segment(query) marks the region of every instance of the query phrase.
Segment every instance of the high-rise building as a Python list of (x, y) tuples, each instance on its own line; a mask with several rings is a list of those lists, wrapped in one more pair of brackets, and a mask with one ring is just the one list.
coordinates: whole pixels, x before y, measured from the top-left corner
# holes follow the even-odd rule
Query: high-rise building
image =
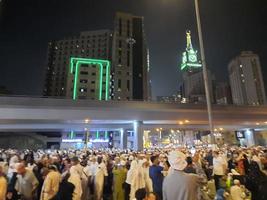
[[(182, 89), (183, 87), (183, 96), (186, 100), (186, 102), (194, 103), (201, 102), (205, 102), (205, 92), (204, 81), (201, 62), (198, 59), (197, 52), (193, 47), (191, 39), (191, 35), (190, 30), (186, 32), (187, 41), (187, 45), (186, 50), (183, 54), (182, 62), (180, 68), (182, 72), (183, 80)], [(213, 96), (212, 87), (212, 81), (214, 78), (210, 72), (209, 70), (208, 72), (209, 82), (210, 92), (211, 96)]]
[(110, 61), (108, 60), (97, 59), (83, 58), (75, 57), (71, 57), (70, 64), (70, 70), (68, 74), (67, 83), (67, 97), (70, 97), (75, 100), (78, 99), (105, 100), (110, 100)]
[(216, 103), (217, 104), (225, 105), (230, 104), (232, 104), (232, 100), (231, 89), (229, 83), (223, 82), (218, 82), (220, 83), (216, 83), (215, 93)]
[(144, 31), (144, 21), (143, 17), (137, 16), (132, 15), (127, 13), (117, 12), (115, 16), (114, 26), (113, 43), (112, 65), (112, 69), (114, 81), (114, 88), (112, 96), (112, 99), (121, 100), (148, 100), (150, 91), (149, 86), (150, 86), (148, 72), (149, 74), (148, 50), (147, 49)]
[(83, 32), (79, 35), (61, 40), (50, 42), (48, 46), (48, 50), (46, 74), (45, 85), (43, 93), (46, 96), (66, 96), (75, 99), (79, 98), (84, 99), (107, 100), (111, 99), (118, 100), (151, 100), (151, 82), (149, 76), (149, 55), (146, 43), (144, 31), (144, 21), (143, 17), (135, 16), (130, 14), (118, 12), (115, 16), (114, 25), (114, 31), (105, 30), (89, 31)]
[(266, 103), (266, 98), (263, 79), (261, 69), (260, 60), (258, 55), (250, 51), (242, 51), (241, 54), (231, 60), (228, 66), (229, 75), (231, 90), (232, 91), (233, 103), (239, 105), (261, 105)]
[[(112, 32), (108, 30), (99, 30), (95, 31), (91, 31), (81, 32), (80, 35), (56, 41), (50, 42), (48, 46), (48, 50), (47, 71), (44, 92), (44, 96), (66, 96), (72, 98), (106, 99), (107, 93), (110, 91), (105, 88), (109, 83), (106, 82), (107, 78), (109, 82), (109, 71), (107, 62), (111, 60)], [(80, 72), (75, 76), (76, 68)], [(102, 89), (101, 92), (98, 90)], [(101, 65), (103, 69), (101, 70)]]

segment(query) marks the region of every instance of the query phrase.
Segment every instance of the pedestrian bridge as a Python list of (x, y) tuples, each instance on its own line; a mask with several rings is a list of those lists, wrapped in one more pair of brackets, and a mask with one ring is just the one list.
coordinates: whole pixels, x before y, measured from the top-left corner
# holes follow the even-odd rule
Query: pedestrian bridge
[[(81, 100), (63, 99), (32, 97), (14, 97), (0, 97), (0, 131), (23, 131), (27, 130), (36, 131), (51, 131), (60, 130), (62, 131), (92, 129), (103, 129), (107, 130), (133, 127), (134, 122), (141, 122), (143, 127), (148, 129), (157, 127), (168, 128), (208, 130), (208, 119), (207, 110), (205, 105), (189, 104), (178, 104), (136, 101), (101, 101)], [(213, 105), (212, 109), (214, 128), (222, 128), (226, 130), (249, 129), (267, 129), (267, 106), (229, 106)]]

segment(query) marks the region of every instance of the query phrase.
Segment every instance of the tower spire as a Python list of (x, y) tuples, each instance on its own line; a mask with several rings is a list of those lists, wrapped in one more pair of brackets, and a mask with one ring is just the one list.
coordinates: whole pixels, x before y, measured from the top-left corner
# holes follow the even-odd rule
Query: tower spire
[(190, 30), (187, 30), (186, 33), (187, 40), (187, 44), (185, 52), (183, 52), (183, 54), (181, 66), (181, 70), (192, 70), (194, 68), (200, 68), (202, 66), (197, 57), (197, 51), (194, 50), (193, 47), (191, 39), (191, 34)]
[(186, 31), (187, 41), (187, 50), (194, 48), (192, 46), (191, 35), (191, 31), (189, 30)]

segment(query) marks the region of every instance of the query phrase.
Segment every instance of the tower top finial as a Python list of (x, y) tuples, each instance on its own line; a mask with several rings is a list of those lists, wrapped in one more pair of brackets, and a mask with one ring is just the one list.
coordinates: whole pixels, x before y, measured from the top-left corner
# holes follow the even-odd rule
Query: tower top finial
[(187, 49), (192, 49), (193, 47), (192, 46), (191, 35), (191, 31), (189, 30), (186, 31), (187, 43)]
[(183, 54), (181, 66), (181, 70), (189, 71), (195, 68), (199, 68), (203, 66), (201, 64), (198, 60), (197, 55), (197, 51), (194, 50), (193, 47), (191, 39), (191, 32), (190, 30), (186, 30), (187, 45), (186, 48), (185, 52), (183, 52)]

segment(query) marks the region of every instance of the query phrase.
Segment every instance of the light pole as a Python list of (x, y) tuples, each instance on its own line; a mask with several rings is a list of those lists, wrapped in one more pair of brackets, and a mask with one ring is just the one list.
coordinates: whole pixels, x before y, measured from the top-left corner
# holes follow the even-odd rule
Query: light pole
[(89, 133), (89, 132), (87, 128), (85, 128), (85, 142), (84, 149), (88, 149)]
[(161, 147), (162, 141), (162, 128), (158, 128), (155, 130), (159, 132), (160, 145)]
[(204, 48), (202, 33), (201, 22), (199, 8), (198, 0), (195, 0), (195, 9), (197, 21), (197, 25), (199, 41), (200, 48), (201, 60), (203, 68), (203, 76), (205, 89), (205, 93), (207, 105), (208, 118), (209, 122), (209, 126), (211, 137), (211, 143), (214, 144), (215, 144), (215, 139), (213, 133), (213, 127), (212, 112), (211, 101), (210, 96), (209, 85), (207, 68), (206, 64)]

